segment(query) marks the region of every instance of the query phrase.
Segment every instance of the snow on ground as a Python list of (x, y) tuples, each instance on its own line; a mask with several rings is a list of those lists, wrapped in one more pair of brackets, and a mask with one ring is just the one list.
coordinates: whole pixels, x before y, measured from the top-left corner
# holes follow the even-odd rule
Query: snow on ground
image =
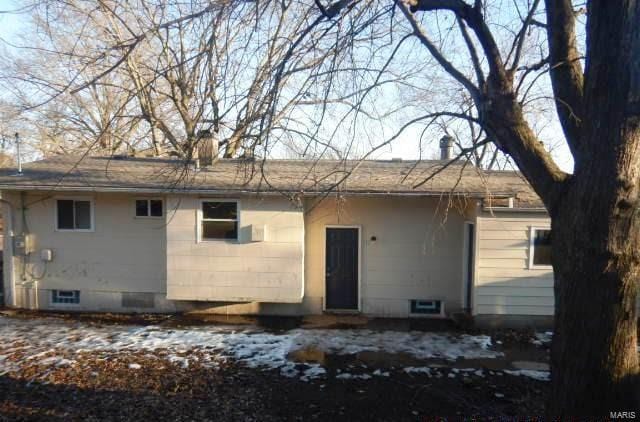
[(519, 370), (504, 370), (504, 372), (510, 375), (519, 376), (523, 376), (531, 378), (540, 381), (550, 381), (550, 371), (530, 370), (521, 369)]
[(531, 339), (531, 343), (537, 345), (537, 346), (541, 346), (544, 344), (549, 344), (551, 341), (553, 336), (553, 332), (549, 331), (545, 331), (547, 332), (537, 332), (534, 334), (535, 338)]
[[(168, 361), (185, 368), (196, 359), (205, 366), (215, 367), (220, 360), (233, 359), (253, 368), (278, 369), (283, 376), (298, 377), (304, 381), (325, 376), (326, 370), (320, 363), (298, 363), (290, 359), (289, 354), (294, 351), (311, 348), (330, 354), (347, 355), (363, 352), (403, 353), (418, 359), (438, 358), (453, 361), (459, 359), (491, 359), (503, 357), (501, 352), (493, 350), (490, 336), (444, 333), (358, 330), (342, 329), (296, 329), (280, 333), (265, 332), (255, 327), (207, 326), (182, 329), (154, 326), (101, 325), (50, 318), (18, 319), (0, 316), (0, 373), (19, 370), (21, 364), (58, 365), (74, 365), (73, 354), (83, 353), (158, 352)], [(426, 367), (405, 367), (404, 372), (429, 375), (433, 369)], [(371, 375), (342, 372), (337, 379), (369, 379)], [(133, 370), (141, 369), (137, 363), (128, 366)], [(532, 376), (524, 371), (515, 371), (517, 375)], [(534, 374), (537, 380), (543, 378), (540, 374)], [(460, 371), (453, 371), (450, 375), (456, 376)], [(379, 370), (378, 376), (388, 376)]]

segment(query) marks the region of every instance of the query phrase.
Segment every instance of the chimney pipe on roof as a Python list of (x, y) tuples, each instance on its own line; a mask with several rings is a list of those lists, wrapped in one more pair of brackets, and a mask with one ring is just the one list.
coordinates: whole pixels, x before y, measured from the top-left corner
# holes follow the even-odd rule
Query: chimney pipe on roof
[(451, 158), (454, 142), (454, 138), (448, 135), (446, 135), (441, 138), (440, 143), (440, 148), (441, 152), (440, 157), (441, 160), (450, 160)]
[(16, 147), (17, 161), (18, 171), (18, 175), (22, 175), (23, 174), (22, 169), (21, 150), (20, 145), (21, 147), (19, 133), (15, 132)]
[(199, 139), (197, 147), (197, 158), (199, 166), (208, 166), (212, 165), (214, 160), (218, 157), (219, 142), (216, 134), (208, 130), (202, 130), (199, 134)]

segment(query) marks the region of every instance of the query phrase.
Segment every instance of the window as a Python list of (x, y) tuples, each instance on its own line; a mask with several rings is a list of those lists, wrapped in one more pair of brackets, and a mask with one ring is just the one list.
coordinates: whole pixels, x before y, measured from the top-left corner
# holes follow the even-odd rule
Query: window
[(552, 265), (551, 258), (552, 254), (551, 241), (552, 243), (551, 230), (549, 229), (532, 228), (532, 226), (530, 236), (530, 268), (541, 267), (548, 267)]
[(233, 201), (202, 201), (201, 206), (201, 240), (236, 240), (238, 237), (238, 209), (237, 202)]
[(79, 304), (80, 300), (80, 291), (76, 290), (52, 290), (52, 294), (51, 299), (53, 304)]
[(163, 201), (160, 199), (137, 199), (135, 202), (136, 213), (136, 217), (163, 217)]
[(57, 216), (57, 230), (66, 230), (89, 231), (93, 229), (92, 218), (92, 202), (89, 200), (82, 200), (60, 199), (57, 202), (56, 214)]
[(441, 315), (442, 313), (442, 304), (440, 300), (411, 300), (410, 303), (411, 308), (410, 311), (411, 314), (418, 314)]

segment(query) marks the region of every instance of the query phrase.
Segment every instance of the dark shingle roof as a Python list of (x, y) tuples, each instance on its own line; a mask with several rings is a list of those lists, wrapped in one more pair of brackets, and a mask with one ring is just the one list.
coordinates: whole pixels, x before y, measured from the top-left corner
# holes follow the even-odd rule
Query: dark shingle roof
[(0, 169), (0, 189), (9, 190), (86, 191), (121, 191), (215, 193), (283, 192), (309, 194), (323, 193), (331, 189), (350, 194), (440, 195), (451, 193), (481, 198), (493, 197), (497, 198), (514, 197), (517, 208), (542, 208), (542, 203), (520, 173), (511, 171), (482, 171), (469, 164), (456, 163), (447, 167), (445, 161), (278, 160), (219, 160), (211, 166), (196, 171), (194, 167), (176, 159), (125, 157), (96, 157), (56, 156), (24, 165), (23, 176), (16, 176), (16, 168)]

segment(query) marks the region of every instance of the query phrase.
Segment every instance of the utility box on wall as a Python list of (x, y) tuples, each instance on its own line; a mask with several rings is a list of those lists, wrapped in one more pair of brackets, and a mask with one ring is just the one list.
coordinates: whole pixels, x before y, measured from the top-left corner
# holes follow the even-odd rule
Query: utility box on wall
[(40, 257), (43, 262), (49, 262), (53, 260), (53, 253), (52, 249), (41, 249), (40, 252)]
[(251, 228), (251, 242), (262, 242), (267, 240), (267, 229), (266, 225), (256, 225), (254, 224), (250, 226)]
[(31, 234), (22, 234), (13, 236), (13, 241), (14, 255), (19, 256), (26, 256), (34, 251), (34, 236)]

